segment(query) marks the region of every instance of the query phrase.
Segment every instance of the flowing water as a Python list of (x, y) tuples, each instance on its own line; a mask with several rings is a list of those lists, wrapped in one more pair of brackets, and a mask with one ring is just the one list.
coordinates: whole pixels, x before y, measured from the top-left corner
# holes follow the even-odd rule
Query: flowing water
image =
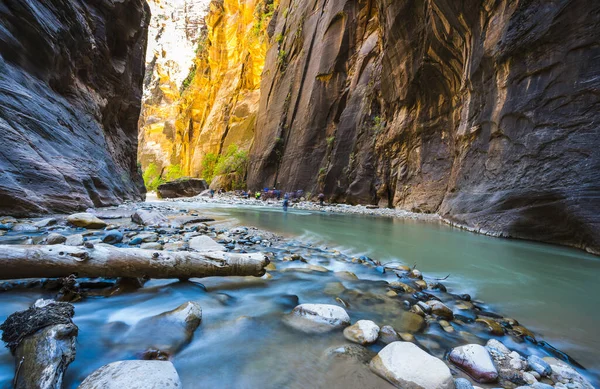
[[(324, 361), (324, 350), (345, 343), (341, 333), (324, 336), (299, 333), (283, 324), (282, 317), (299, 303), (332, 303), (334, 294), (340, 295), (349, 305), (347, 310), (353, 321), (364, 318), (399, 327), (403, 326), (403, 313), (399, 302), (385, 297), (385, 284), (379, 280), (396, 278), (393, 274), (382, 275), (368, 267), (336, 260), (332, 250), (320, 250), (325, 247), (334, 248), (350, 256), (364, 254), (383, 262), (400, 262), (418, 267), (426, 276), (441, 277), (451, 274), (444, 283), (453, 293), (469, 293), (485, 302), (491, 310), (516, 319), (554, 346), (568, 354), (588, 369), (588, 378), (595, 379), (600, 369), (600, 339), (596, 331), (600, 326), (600, 286), (597, 281), (600, 270), (598, 258), (576, 250), (529, 242), (491, 238), (454, 229), (439, 223), (291, 210), (286, 214), (275, 208), (229, 207), (190, 203), (169, 203), (178, 207), (200, 209), (224, 219), (233, 217), (243, 225), (253, 226), (292, 237), (292, 246), (304, 253), (311, 263), (324, 266), (331, 270), (348, 270), (358, 274), (360, 281), (340, 280), (331, 273), (272, 271), (273, 280), (223, 279), (213, 278), (189, 282), (154, 280), (138, 291), (107, 298), (89, 298), (76, 304), (75, 323), (80, 327), (76, 359), (67, 370), (66, 388), (74, 388), (92, 371), (108, 362), (136, 357), (130, 348), (111, 343), (117, 333), (143, 318), (170, 310), (187, 301), (197, 301), (203, 308), (203, 321), (190, 344), (174, 356), (173, 361), (186, 388), (226, 388), (387, 387), (385, 382), (360, 370), (360, 365), (332, 366)], [(11, 313), (26, 308), (39, 297), (51, 298), (53, 293), (30, 289), (0, 293), (0, 321)], [(431, 325), (421, 345), (440, 358), (448, 348), (466, 342), (456, 335), (451, 336)], [(0, 388), (9, 387), (13, 372), (13, 360), (6, 349), (0, 350)], [(523, 351), (527, 345), (506, 343), (512, 348)], [(278, 270), (295, 265), (277, 262)]]

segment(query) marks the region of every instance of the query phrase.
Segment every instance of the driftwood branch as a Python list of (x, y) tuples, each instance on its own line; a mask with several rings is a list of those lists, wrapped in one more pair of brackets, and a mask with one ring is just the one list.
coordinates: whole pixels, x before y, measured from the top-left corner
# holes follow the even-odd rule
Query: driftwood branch
[(241, 254), (222, 252), (208, 252), (204, 253), (188, 252), (171, 252), (130, 248), (119, 248), (104, 244), (98, 244), (91, 248), (76, 247), (63, 245), (0, 245), (0, 279), (45, 278), (66, 277), (74, 273), (79, 277), (100, 277), (113, 278), (117, 277), (186, 278), (217, 276), (262, 276), (265, 272), (264, 267), (270, 262), (263, 254)]

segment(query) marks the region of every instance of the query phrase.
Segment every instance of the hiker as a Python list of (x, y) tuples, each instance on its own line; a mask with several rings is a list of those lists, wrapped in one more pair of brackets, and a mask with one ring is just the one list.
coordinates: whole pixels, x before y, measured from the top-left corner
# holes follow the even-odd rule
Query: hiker
[(284, 212), (288, 212), (287, 211), (289, 203), (289, 197), (287, 193), (284, 196), (283, 204), (283, 208)]
[(261, 192), (260, 191), (256, 191), (255, 194), (255, 199), (258, 200), (259, 200), (261, 196)]
[(324, 202), (325, 196), (323, 193), (321, 193), (318, 195), (319, 203), (320, 201), (320, 206), (324, 206)]
[(214, 189), (210, 189), (210, 198), (214, 198), (215, 189), (214, 191)]

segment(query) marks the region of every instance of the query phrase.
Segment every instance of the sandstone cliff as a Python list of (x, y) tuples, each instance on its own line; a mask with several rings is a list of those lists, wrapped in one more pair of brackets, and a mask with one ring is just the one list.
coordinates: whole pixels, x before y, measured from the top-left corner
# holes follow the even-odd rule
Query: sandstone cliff
[(61, 212), (119, 203), (126, 199), (139, 199), (144, 190), (136, 164), (137, 122), (139, 116), (147, 27), (149, 12), (143, 0), (106, 1), (75, 0), (4, 0), (0, 6), (0, 178), (0, 214), (23, 215), (50, 212)]
[(437, 212), (452, 222), (489, 233), (559, 243), (600, 252), (600, 113), (598, 109), (600, 84), (600, 3), (592, 1), (482, 0), (395, 0), (318, 0), (314, 1), (282, 0), (274, 21), (275, 28), (263, 75), (254, 144), (251, 151), (248, 178), (249, 187), (277, 185), (286, 189), (302, 188), (315, 193), (320, 190), (336, 201), (376, 203), (421, 212)]
[[(203, 21), (196, 21), (196, 38), (190, 40), (193, 44), (190, 49), (195, 58), (185, 80), (174, 76), (173, 68), (183, 66), (172, 58), (182, 39), (169, 39), (174, 44), (159, 46), (163, 64), (157, 64), (155, 59), (148, 58), (149, 70), (153, 68), (159, 82), (149, 88), (140, 122), (140, 144), (139, 157), (144, 169), (153, 162), (161, 169), (170, 165), (180, 167), (182, 173), (189, 176), (201, 177), (202, 161), (207, 154), (220, 155), (232, 144), (244, 150), (249, 149), (254, 135), (255, 115), (258, 109), (259, 89), (262, 71), (268, 46), (267, 28), (274, 6), (273, 1), (257, 0), (222, 0), (211, 2), (210, 7)], [(176, 32), (169, 32), (169, 26), (178, 22), (155, 13), (152, 21), (166, 27), (159, 39)], [(189, 7), (193, 1), (187, 0), (186, 13), (201, 6)], [(188, 23), (196, 17), (191, 18), (187, 16), (183, 19)]]

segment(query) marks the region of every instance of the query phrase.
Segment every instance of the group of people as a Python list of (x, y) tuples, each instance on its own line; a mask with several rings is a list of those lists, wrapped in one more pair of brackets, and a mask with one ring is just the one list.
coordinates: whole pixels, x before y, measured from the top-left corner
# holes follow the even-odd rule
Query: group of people
[[(270, 189), (266, 187), (261, 191), (254, 192), (254, 198), (257, 200), (263, 200), (274, 199), (281, 200), (283, 196), (283, 207), (284, 211), (287, 211), (290, 201), (297, 201), (304, 197), (304, 191), (300, 190), (289, 192), (284, 192), (275, 188)], [(252, 196), (252, 192), (244, 190), (240, 191), (236, 191), (236, 195), (246, 199), (248, 199)], [(325, 195), (320, 192), (318, 199), (321, 206), (324, 206)], [(215, 192), (212, 188), (209, 194), (211, 198), (214, 196)], [(218, 194), (224, 193), (224, 190), (218, 189)]]

